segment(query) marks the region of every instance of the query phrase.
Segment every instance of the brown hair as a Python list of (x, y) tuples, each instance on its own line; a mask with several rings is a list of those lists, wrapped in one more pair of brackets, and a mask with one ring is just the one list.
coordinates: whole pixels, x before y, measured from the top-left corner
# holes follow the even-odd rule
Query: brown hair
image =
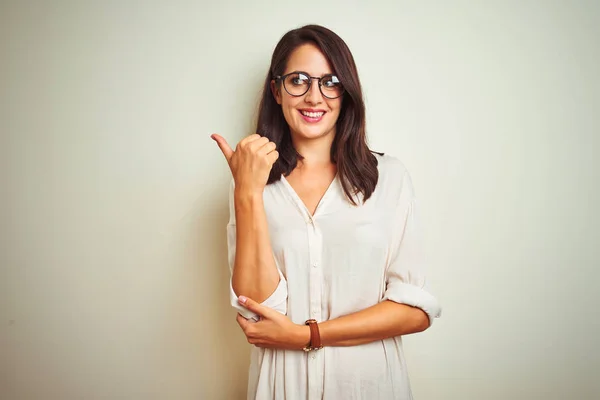
[(353, 196), (362, 192), (364, 202), (368, 199), (375, 189), (378, 179), (377, 160), (368, 147), (366, 141), (364, 100), (356, 66), (352, 55), (346, 43), (336, 34), (327, 28), (317, 25), (307, 25), (288, 32), (281, 38), (273, 53), (269, 70), (266, 77), (258, 113), (257, 132), (275, 143), (280, 156), (272, 168), (267, 184), (278, 181), (282, 174), (287, 177), (297, 165), (298, 160), (303, 158), (292, 145), (289, 127), (285, 119), (281, 108), (272, 94), (270, 86), (275, 76), (283, 75), (289, 57), (294, 50), (301, 45), (311, 43), (317, 46), (328, 60), (345, 89), (340, 112), (336, 125), (336, 134), (331, 147), (331, 159), (336, 165), (343, 189), (350, 202), (357, 204)]

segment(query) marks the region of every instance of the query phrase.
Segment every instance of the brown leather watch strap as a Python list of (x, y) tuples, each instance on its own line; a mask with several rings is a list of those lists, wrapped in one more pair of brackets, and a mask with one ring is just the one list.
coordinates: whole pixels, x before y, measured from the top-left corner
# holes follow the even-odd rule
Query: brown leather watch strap
[(310, 319), (305, 322), (305, 325), (308, 325), (310, 329), (310, 341), (309, 345), (304, 348), (305, 351), (317, 350), (322, 348), (321, 340), (317, 321), (314, 319)]

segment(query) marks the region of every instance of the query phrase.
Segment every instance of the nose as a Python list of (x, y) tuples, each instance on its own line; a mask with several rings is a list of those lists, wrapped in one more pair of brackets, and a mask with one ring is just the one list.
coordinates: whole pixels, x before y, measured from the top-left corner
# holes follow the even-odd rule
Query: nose
[(319, 86), (319, 81), (316, 79), (311, 79), (310, 87), (305, 96), (305, 101), (310, 104), (318, 104), (322, 102), (322, 95)]

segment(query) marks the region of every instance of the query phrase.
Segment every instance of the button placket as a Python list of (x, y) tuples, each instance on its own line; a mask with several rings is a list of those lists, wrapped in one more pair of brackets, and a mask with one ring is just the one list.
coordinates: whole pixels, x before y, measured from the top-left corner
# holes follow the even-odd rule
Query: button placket
[(320, 315), (321, 297), (320, 285), (321, 279), (321, 272), (319, 266), (320, 245), (319, 238), (318, 229), (313, 222), (309, 230), (310, 246), (310, 260), (311, 265), (310, 272), (310, 315), (314, 318), (318, 320)]
[[(320, 261), (322, 250), (322, 238), (317, 221), (310, 217), (307, 220), (307, 224), (309, 251), (308, 263), (309, 281), (309, 317), (315, 319), (320, 322), (321, 314), (322, 293), (321, 292), (322, 272), (320, 266)], [(309, 365), (309, 399), (319, 399), (322, 397), (323, 375), (323, 350), (316, 350), (308, 353), (307, 361)]]

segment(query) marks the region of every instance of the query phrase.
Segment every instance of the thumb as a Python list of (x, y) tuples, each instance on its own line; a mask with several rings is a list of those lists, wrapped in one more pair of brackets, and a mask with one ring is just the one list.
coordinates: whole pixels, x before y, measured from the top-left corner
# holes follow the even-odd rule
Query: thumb
[(271, 309), (262, 305), (251, 299), (244, 296), (238, 296), (238, 302), (247, 309), (263, 317), (268, 317), (270, 313)]
[(217, 144), (221, 150), (225, 157), (228, 163), (229, 163), (230, 160), (234, 152), (225, 139), (221, 136), (217, 134), (212, 134), (211, 137)]

